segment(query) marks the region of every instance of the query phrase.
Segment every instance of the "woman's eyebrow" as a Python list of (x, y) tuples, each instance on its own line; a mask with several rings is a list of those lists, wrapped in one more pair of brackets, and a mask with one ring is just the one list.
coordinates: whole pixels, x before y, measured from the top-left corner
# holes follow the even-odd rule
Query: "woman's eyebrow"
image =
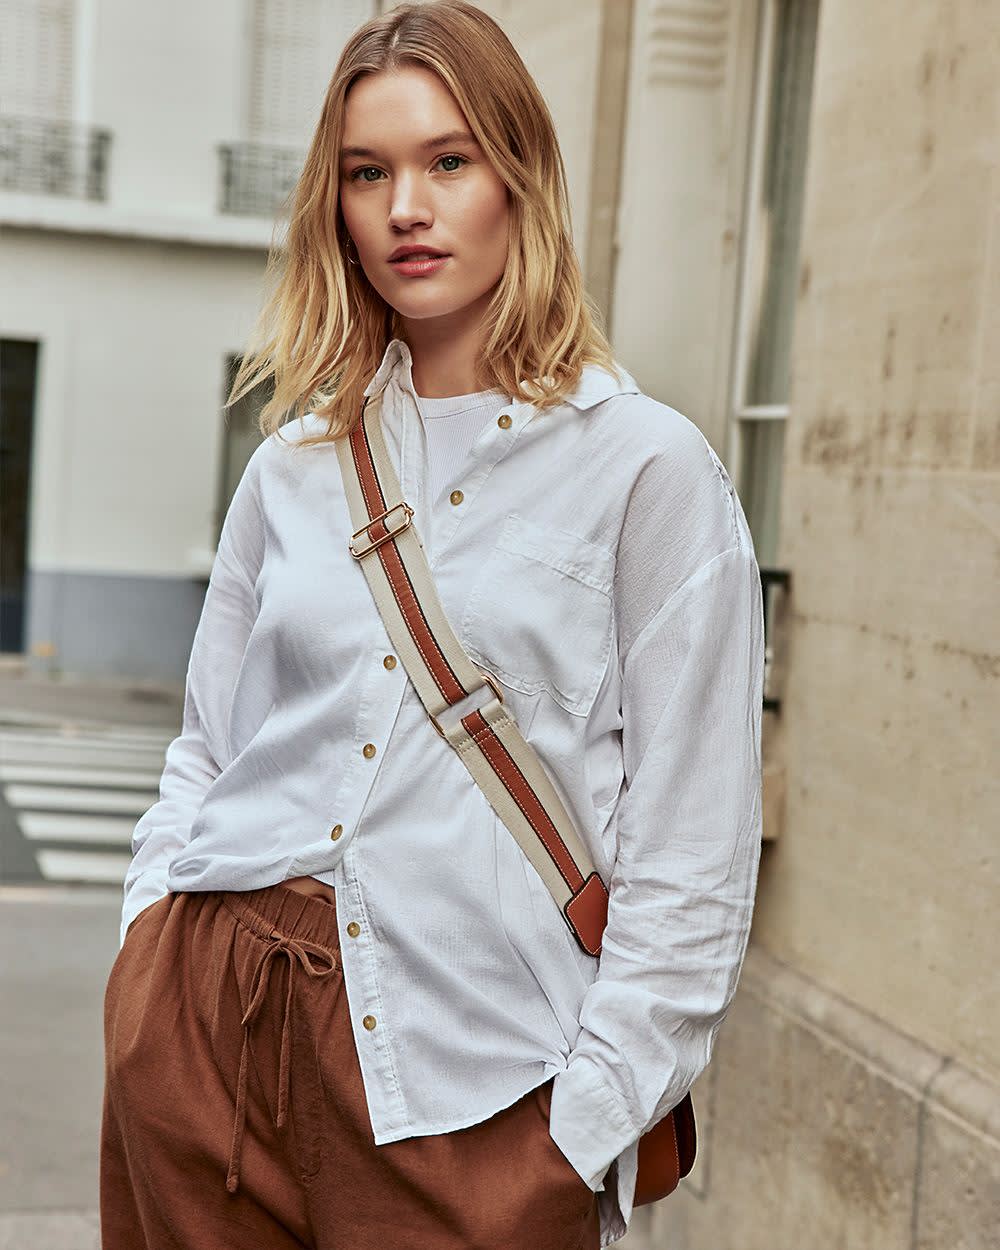
[[(475, 137), (469, 131), (453, 130), (425, 140), (419, 146), (421, 150), (426, 151), (442, 146), (461, 143), (476, 143)], [(364, 146), (352, 145), (341, 148), (341, 159), (353, 156), (364, 157), (374, 157), (379, 154), (373, 149)]]

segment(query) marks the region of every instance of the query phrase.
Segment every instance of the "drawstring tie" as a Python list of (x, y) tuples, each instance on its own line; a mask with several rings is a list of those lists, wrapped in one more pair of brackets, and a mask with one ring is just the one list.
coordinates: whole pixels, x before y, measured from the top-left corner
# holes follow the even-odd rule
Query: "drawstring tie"
[[(287, 1119), (290, 1019), (295, 980), (295, 960), (299, 961), (310, 977), (323, 977), (334, 971), (338, 965), (328, 949), (308, 940), (290, 938), (273, 929), (268, 936), (269, 942), (256, 966), (251, 983), (250, 1003), (242, 1019), (244, 1034), (239, 1073), (236, 1106), (236, 1115), (226, 1189), (235, 1194), (239, 1183), (239, 1167), (245, 1121), (246, 1083), (250, 1028), (262, 1002), (272, 958), (282, 953), (289, 958), (289, 972), (280, 1051), (278, 1108), (276, 1124), (280, 1129)], [(316, 968), (309, 959), (311, 953), (329, 965)]]

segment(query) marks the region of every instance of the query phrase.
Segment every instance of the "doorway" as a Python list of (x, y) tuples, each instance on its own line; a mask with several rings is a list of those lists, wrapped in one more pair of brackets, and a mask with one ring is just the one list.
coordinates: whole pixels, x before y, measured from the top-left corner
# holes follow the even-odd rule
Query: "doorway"
[(39, 353), (39, 341), (5, 338), (0, 340), (0, 653), (23, 653), (25, 636), (27, 547), (31, 483), (31, 464)]

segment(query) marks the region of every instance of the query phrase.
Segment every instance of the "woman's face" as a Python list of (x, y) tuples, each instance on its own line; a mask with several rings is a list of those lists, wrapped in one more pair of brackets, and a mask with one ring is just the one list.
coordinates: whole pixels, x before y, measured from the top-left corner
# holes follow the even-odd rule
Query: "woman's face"
[[(347, 96), (340, 164), (340, 204), (356, 257), (373, 287), (404, 319), (421, 320), (465, 312), (478, 320), (505, 268), (508, 250), (509, 195), (506, 187), (470, 133), (467, 121), (447, 87), (435, 73), (422, 67), (408, 67), (399, 71), (370, 73), (355, 81)], [(447, 259), (427, 272), (409, 275), (388, 259), (401, 244), (428, 247), (447, 253)]]

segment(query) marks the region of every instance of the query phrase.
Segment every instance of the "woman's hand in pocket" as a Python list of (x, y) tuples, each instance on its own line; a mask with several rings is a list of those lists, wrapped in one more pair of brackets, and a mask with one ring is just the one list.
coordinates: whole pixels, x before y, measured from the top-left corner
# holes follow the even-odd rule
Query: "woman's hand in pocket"
[(166, 894), (153, 902), (144, 906), (140, 912), (130, 921), (126, 929), (125, 936), (122, 945), (128, 938), (130, 934), (135, 927), (137, 922), (148, 913), (160, 906), (170, 895)]

